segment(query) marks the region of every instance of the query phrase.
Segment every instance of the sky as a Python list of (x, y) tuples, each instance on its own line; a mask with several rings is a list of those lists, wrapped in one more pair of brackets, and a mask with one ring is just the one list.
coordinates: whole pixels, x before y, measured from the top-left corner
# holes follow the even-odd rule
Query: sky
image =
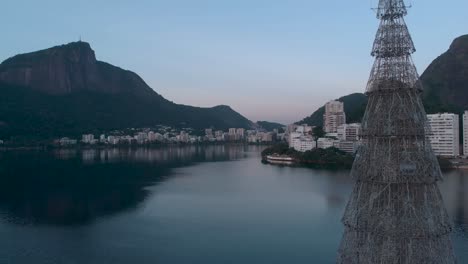
[[(377, 6), (377, 0), (138, 0), (2, 0), (0, 22), (3, 26), (0, 47), (0, 62), (16, 54), (34, 51), (79, 40), (81, 35), (82, 40), (90, 43), (98, 59), (137, 73), (158, 93), (176, 103), (207, 107), (223, 104), (231, 107), (253, 121), (264, 120), (280, 122), (286, 124), (298, 121), (309, 115), (326, 102), (351, 93), (364, 91), (373, 61), (370, 51), (379, 22), (371, 8)], [(420, 74), (438, 56), (447, 50), (453, 39), (468, 32), (468, 0), (437, 1), (433, 0), (405, 1), (412, 6), (406, 19), (417, 49), (414, 59)]]

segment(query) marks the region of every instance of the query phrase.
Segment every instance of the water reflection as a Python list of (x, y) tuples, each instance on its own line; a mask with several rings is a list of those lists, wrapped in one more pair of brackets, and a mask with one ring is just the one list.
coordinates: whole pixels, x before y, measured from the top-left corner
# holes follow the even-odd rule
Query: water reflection
[[(170, 263), (333, 263), (344, 226), (339, 222), (353, 185), (348, 171), (332, 171), (264, 165), (259, 160), (261, 148), (236, 146), (187, 147), (160, 149), (113, 149), (59, 150), (51, 152), (16, 152), (0, 153), (0, 233), (9, 239), (0, 240), (0, 263)], [(446, 173), (446, 181), (440, 185), (449, 212), (455, 223), (454, 246), (460, 263), (468, 263), (468, 234), (468, 172), (454, 171)]]
[(80, 157), (84, 164), (103, 163), (116, 163), (124, 161), (145, 162), (149, 162), (161, 164), (168, 163), (211, 161), (236, 160), (245, 157), (245, 153), (243, 150), (247, 147), (239, 145), (195, 146), (176, 147), (146, 148), (117, 148), (95, 149), (85, 149), (81, 150), (73, 149), (63, 149), (55, 150), (53, 153), (56, 158), (64, 160), (75, 159)]
[(1, 217), (8, 222), (25, 225), (30, 224), (76, 225), (89, 224), (100, 217), (114, 214), (137, 208), (150, 194), (147, 187), (159, 184), (170, 176), (173, 168), (189, 165), (195, 162), (232, 160), (242, 158), (245, 153), (242, 146), (189, 146), (175, 148), (153, 149), (144, 148), (136, 149), (87, 149), (83, 150), (69, 149), (58, 150), (51, 152), (16, 152), (0, 153), (0, 205)]

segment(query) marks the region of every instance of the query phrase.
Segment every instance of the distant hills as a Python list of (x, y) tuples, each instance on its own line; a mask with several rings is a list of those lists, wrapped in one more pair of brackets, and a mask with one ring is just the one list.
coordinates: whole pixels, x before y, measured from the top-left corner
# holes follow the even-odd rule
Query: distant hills
[[(195, 107), (177, 104), (166, 99), (153, 90), (137, 74), (97, 60), (94, 52), (89, 44), (84, 42), (75, 42), (68, 44), (12, 57), (0, 63), (0, 138), (8, 138), (12, 136), (40, 138), (48, 138), (62, 136), (74, 136), (87, 132), (97, 133), (103, 131), (136, 127), (148, 127), (162, 124), (177, 127), (189, 127), (201, 129), (210, 127), (223, 130), (232, 127), (240, 127), (245, 128), (262, 127), (269, 131), (284, 125), (263, 121), (255, 124), (228, 106), (222, 105), (210, 108)], [(448, 51), (436, 58), (421, 76), (421, 80), (425, 88), (423, 100), (428, 113), (444, 112), (448, 111), (460, 114), (468, 107), (468, 34), (454, 40)], [(344, 102), (347, 115), (347, 122), (359, 122), (362, 118), (367, 102), (367, 97), (359, 92), (342, 97), (337, 100)], [(298, 122), (318, 126), (323, 124), (324, 107), (321, 107), (310, 116)]]
[[(423, 100), (427, 113), (450, 112), (462, 114), (464, 110), (468, 110), (468, 35), (464, 35), (454, 40), (448, 51), (443, 54), (433, 61), (420, 78), (423, 84), (424, 88)], [(367, 103), (367, 97), (361, 93), (357, 93), (338, 98), (337, 100), (345, 103), (345, 110), (347, 117), (347, 123), (360, 122), (364, 114)], [(315, 126), (323, 126), (323, 115), (325, 110), (324, 106), (317, 110), (310, 116), (296, 123), (304, 123)]]
[(262, 128), (268, 131), (274, 131), (272, 130), (277, 129), (279, 130), (285, 127), (285, 125), (273, 122), (263, 121), (258, 121), (256, 124)]
[(226, 129), (231, 127), (250, 128), (255, 124), (228, 106), (222, 105), (210, 108), (195, 107), (177, 104), (167, 100), (152, 89), (137, 74), (97, 60), (94, 52), (89, 44), (84, 42), (75, 42), (66, 45), (58, 46), (39, 51), (15, 56), (6, 60), (0, 65), (0, 137), (21, 136), (44, 138), (69, 135), (78, 135), (82, 133), (136, 127), (147, 127), (161, 124), (177, 127), (191, 127), (197, 129), (212, 127), (218, 129)]

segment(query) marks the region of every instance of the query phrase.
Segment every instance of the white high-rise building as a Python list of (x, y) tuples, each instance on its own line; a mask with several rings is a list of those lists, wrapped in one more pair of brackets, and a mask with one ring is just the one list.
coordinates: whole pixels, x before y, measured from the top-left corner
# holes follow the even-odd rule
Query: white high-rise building
[(120, 139), (118, 137), (114, 136), (108, 136), (107, 138), (107, 142), (112, 145), (116, 145), (119, 144)]
[(361, 129), (361, 124), (357, 123), (353, 123), (355, 124), (346, 124), (342, 125), (337, 128), (338, 139), (342, 140), (343, 141), (358, 141)]
[(323, 117), (324, 123), (324, 131), (327, 133), (336, 133), (338, 127), (346, 123), (346, 116), (344, 110), (344, 103), (337, 101), (330, 101), (332, 102), (328, 102), (325, 106), (325, 113)]
[(188, 143), (190, 140), (190, 135), (186, 132), (185, 131), (181, 131), (179, 135), (177, 136), (176, 137), (179, 142), (183, 142)]
[(360, 142), (358, 141), (340, 141), (339, 144), (338, 149), (339, 149), (345, 152), (352, 154), (356, 153), (357, 150), (359, 146)]
[(229, 131), (229, 135), (236, 135), (237, 129), (235, 128), (230, 128)]
[(83, 143), (90, 144), (94, 143), (94, 135), (90, 134), (84, 134), (86, 135), (82, 135), (82, 141)]
[(315, 141), (311, 135), (309, 135), (309, 132), (312, 131), (312, 127), (310, 127), (305, 125), (303, 126), (298, 126), (296, 130), (296, 132), (293, 132), (289, 134), (289, 140), (288, 140), (290, 148), (294, 148), (296, 151), (303, 152), (309, 151), (314, 149), (317, 147)]
[(156, 133), (152, 131), (148, 132), (148, 140), (151, 142), (153, 142), (157, 140)]
[(297, 151), (302, 152), (304, 152), (312, 150), (316, 148), (316, 143), (313, 139), (312, 137), (306, 136), (300, 136), (302, 137), (294, 138), (293, 139), (290, 145), (293, 148)]
[(468, 111), (465, 111), (464, 115), (463, 116), (463, 143), (464, 141), (463, 147), (464, 145), (463, 150), (464, 151), (463, 155), (468, 156)]
[(237, 127), (236, 132), (237, 139), (244, 139), (245, 135), (245, 129), (243, 128), (238, 128)]
[(138, 143), (141, 144), (145, 143), (148, 139), (148, 134), (144, 132), (141, 132), (137, 133), (134, 137), (135, 141), (136, 139)]
[(215, 132), (215, 137), (219, 138), (217, 137), (223, 137), (224, 132), (220, 130), (216, 131)]
[(293, 148), (293, 142), (296, 140), (300, 140), (300, 139), (303, 135), (303, 133), (297, 132), (293, 132), (289, 134), (288, 143), (289, 141), (289, 147)]
[(335, 139), (329, 138), (319, 138), (317, 142), (317, 148), (322, 149), (327, 149), (333, 147), (339, 148), (339, 145), (340, 141)]
[(205, 129), (205, 135), (209, 137), (212, 137), (213, 135), (213, 129), (209, 128), (211, 129)]
[(427, 115), (431, 131), (430, 130), (429, 136), (431, 144), (435, 154), (438, 156), (455, 157), (460, 155), (459, 138), (459, 117), (457, 114), (449, 113), (444, 113), (442, 114), (437, 114)]

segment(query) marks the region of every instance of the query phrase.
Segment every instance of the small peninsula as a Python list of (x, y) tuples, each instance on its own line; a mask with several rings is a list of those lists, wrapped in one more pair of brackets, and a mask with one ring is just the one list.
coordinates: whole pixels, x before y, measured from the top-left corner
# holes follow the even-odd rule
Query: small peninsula
[(340, 150), (336, 148), (320, 149), (314, 149), (310, 151), (302, 152), (297, 151), (287, 145), (287, 144), (282, 143), (269, 147), (262, 152), (262, 162), (267, 163), (286, 165), (295, 165), (312, 167), (316, 168), (333, 169), (351, 169), (354, 159), (352, 155)]

